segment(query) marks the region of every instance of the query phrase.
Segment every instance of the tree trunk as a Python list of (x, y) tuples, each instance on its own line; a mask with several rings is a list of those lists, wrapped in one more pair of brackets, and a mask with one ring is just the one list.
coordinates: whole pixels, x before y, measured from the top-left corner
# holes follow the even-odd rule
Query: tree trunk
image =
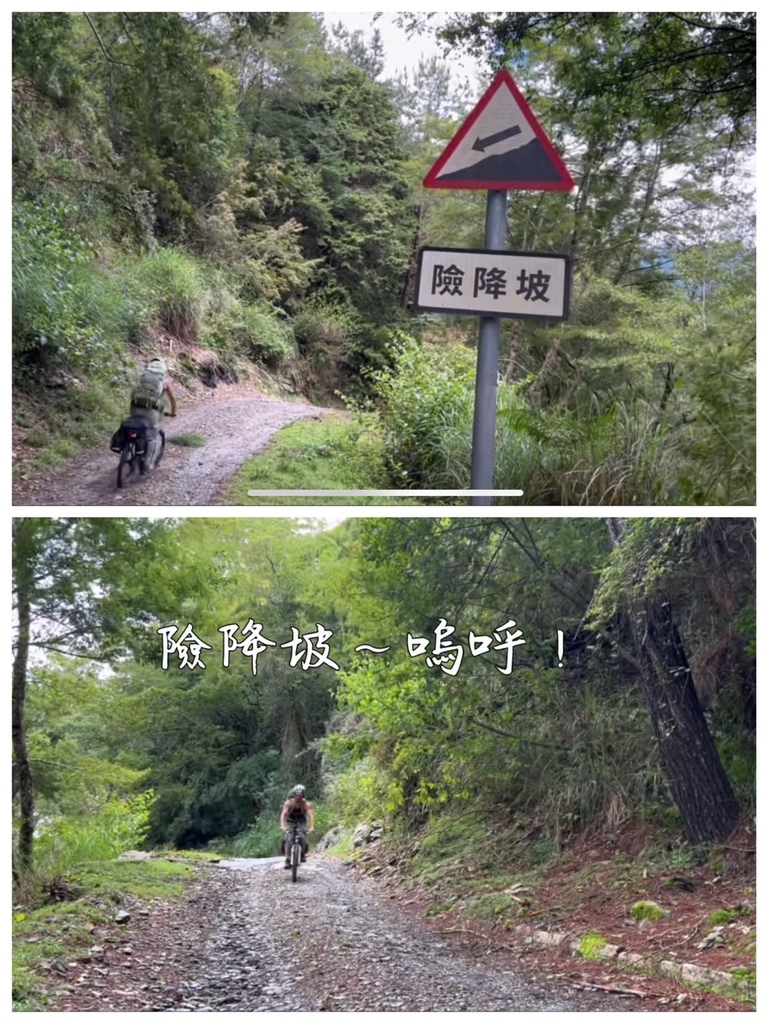
[(424, 206), (420, 204), (416, 210), (417, 220), (417, 227), (413, 237), (408, 267), (405, 272), (399, 303), (401, 309), (405, 309), (411, 300), (416, 298), (413, 294), (415, 278), (417, 273), (421, 233), (421, 224), (424, 214)]
[(739, 812), (738, 804), (710, 733), (699, 701), (686, 655), (669, 603), (659, 598), (646, 599), (643, 607), (634, 609), (633, 622), (639, 657), (644, 669), (644, 689), (672, 798), (681, 814), (687, 838), (692, 844), (709, 843), (725, 839), (736, 825)]
[(657, 197), (657, 187), (660, 179), (662, 166), (662, 146), (657, 141), (656, 150), (651, 165), (651, 170), (646, 185), (643, 205), (633, 231), (633, 237), (624, 247), (624, 254), (613, 277), (613, 284), (617, 286), (621, 284), (635, 258), (635, 255), (645, 233), (647, 223)]
[(26, 871), (32, 866), (34, 825), (34, 789), (25, 736), (25, 708), (31, 615), (31, 571), (29, 546), (32, 536), (28, 520), (16, 520), (13, 541), (13, 573), (16, 586), (18, 625), (18, 636), (12, 670), (12, 742), (14, 759), (15, 787), (19, 794), (21, 819), (14, 871), (15, 877)]
[(543, 407), (545, 404), (544, 400), (547, 392), (547, 381), (548, 373), (557, 361), (560, 345), (560, 338), (556, 338), (548, 350), (536, 378), (528, 392), (527, 396), (528, 404), (532, 407)]
[[(739, 807), (708, 727), (670, 603), (661, 592), (641, 599), (630, 599), (630, 614), (635, 644), (642, 671), (644, 691), (671, 796), (681, 815), (686, 836), (691, 844), (711, 843), (725, 839), (737, 824)], [(620, 544), (627, 521), (608, 518), (607, 525), (613, 547)]]

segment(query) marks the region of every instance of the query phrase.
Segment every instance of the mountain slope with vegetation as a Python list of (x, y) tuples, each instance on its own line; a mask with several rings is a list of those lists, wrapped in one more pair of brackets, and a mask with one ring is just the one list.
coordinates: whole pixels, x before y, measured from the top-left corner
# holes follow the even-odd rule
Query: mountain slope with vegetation
[[(388, 481), (394, 487), (455, 488), (469, 486), (476, 320), (414, 313), (412, 306), (418, 248), (483, 246), (484, 193), (425, 191), (420, 182), (489, 81), (460, 81), (447, 61), (423, 59), (416, 71), (384, 80), (381, 42), (307, 14), (16, 13), (13, 17), (13, 337), (14, 423), (19, 439), (40, 447), (53, 434), (63, 455), (104, 436), (121, 412), (136, 363), (165, 339), (208, 349), (225, 364), (324, 404), (344, 398), (351, 415), (370, 410), (386, 453)], [(583, 15), (458, 15), (439, 31), (449, 57), (468, 45), (492, 70), (508, 65), (578, 183), (572, 194), (510, 192), (508, 248), (570, 254), (575, 266), (571, 317), (563, 324), (508, 320), (502, 331), (495, 486), (524, 489), (526, 504), (755, 503), (755, 254), (752, 182), (755, 118), (754, 15), (588, 14)]]
[[(77, 897), (93, 872), (125, 850), (197, 849), (237, 857), (275, 857), (280, 809), (288, 789), (301, 780), (316, 806), (316, 831), (345, 857), (369, 837), (376, 873), (414, 887), (413, 900), (450, 927), (515, 933), (517, 924), (600, 933), (606, 941), (666, 954), (664, 935), (673, 934), (688, 953), (713, 948), (702, 963), (748, 971), (754, 952), (754, 872), (756, 723), (755, 526), (752, 519), (350, 519), (330, 530), (310, 521), (275, 519), (20, 518), (14, 522), (13, 784), (15, 904), (20, 915)], [(631, 907), (644, 899), (657, 901), (675, 919), (633, 926)]]

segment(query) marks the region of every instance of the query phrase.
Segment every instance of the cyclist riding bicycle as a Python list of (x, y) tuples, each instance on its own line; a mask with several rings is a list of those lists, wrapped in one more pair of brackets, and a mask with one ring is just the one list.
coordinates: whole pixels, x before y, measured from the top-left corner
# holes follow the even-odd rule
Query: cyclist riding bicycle
[[(170, 416), (176, 417), (176, 401), (167, 378), (167, 368), (164, 360), (156, 357), (149, 361), (131, 392), (129, 416), (131, 420), (137, 420), (146, 427), (147, 445), (147, 469), (153, 466), (160, 448), (158, 434), (162, 418), (166, 408), (166, 399), (170, 407)], [(112, 446), (113, 450), (120, 450), (120, 431), (113, 437)]]
[[(297, 784), (292, 790), (284, 804), (280, 818), (280, 828), (284, 834), (283, 849), (285, 856), (285, 868), (291, 868), (290, 857), (291, 826), (298, 825), (305, 828), (309, 817), (309, 832), (314, 831), (314, 811), (312, 805), (305, 799), (305, 787)], [(301, 836), (302, 854), (301, 860), (305, 861), (308, 848), (306, 838)]]

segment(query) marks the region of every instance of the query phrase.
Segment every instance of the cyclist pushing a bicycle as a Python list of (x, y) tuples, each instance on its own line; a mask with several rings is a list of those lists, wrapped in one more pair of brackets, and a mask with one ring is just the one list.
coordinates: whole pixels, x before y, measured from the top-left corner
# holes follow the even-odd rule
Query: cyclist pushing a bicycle
[[(314, 812), (312, 806), (305, 798), (305, 787), (301, 785), (296, 785), (285, 802), (280, 817), (280, 829), (284, 833), (283, 842), (283, 849), (285, 856), (285, 868), (291, 868), (289, 844), (291, 840), (291, 827), (295, 825), (306, 828), (308, 818), (310, 823), (307, 831), (314, 831)], [(306, 859), (308, 845), (306, 839), (302, 834), (302, 862)]]

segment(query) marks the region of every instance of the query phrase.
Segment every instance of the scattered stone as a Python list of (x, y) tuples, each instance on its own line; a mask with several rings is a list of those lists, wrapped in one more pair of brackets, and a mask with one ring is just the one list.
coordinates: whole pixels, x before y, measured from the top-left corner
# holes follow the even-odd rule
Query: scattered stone
[(678, 979), (682, 977), (682, 970), (681, 965), (670, 960), (665, 960), (660, 962), (660, 970), (664, 973), (670, 976)]
[(120, 854), (118, 858), (120, 860), (131, 860), (136, 861), (149, 860), (151, 856), (149, 852), (133, 850), (129, 850)]
[(129, 912), (123, 909), (117, 911), (115, 915), (113, 920), (118, 924), (127, 924), (131, 920), (131, 916)]
[(563, 933), (542, 931), (535, 931), (532, 936), (533, 940), (538, 943), (550, 947), (557, 947), (564, 944), (567, 940), (567, 935)]
[(618, 961), (624, 964), (631, 966), (639, 965), (645, 959), (643, 955), (629, 952), (620, 952), (617, 957)]
[(336, 845), (342, 837), (344, 833), (343, 828), (338, 827), (327, 831), (318, 841), (315, 846), (316, 852), (322, 852)]
[(681, 975), (684, 980), (703, 985), (711, 985), (714, 987), (732, 989), (737, 987), (736, 979), (729, 975), (722, 972), (686, 963), (681, 965)]
[(725, 946), (726, 942), (725, 938), (723, 934), (724, 926), (716, 926), (704, 939), (703, 941), (697, 944), (697, 949), (702, 950)]
[(63, 372), (53, 374), (45, 380), (45, 387), (52, 389), (70, 389), (83, 390), (87, 387), (85, 382), (70, 374)]
[(366, 824), (359, 824), (354, 831), (351, 840), (351, 845), (353, 848), (357, 848), (367, 844), (371, 829), (370, 825)]
[(368, 845), (382, 838), (384, 828), (383, 823), (376, 821), (369, 824), (363, 823), (357, 826), (352, 835), (351, 844), (353, 848)]

